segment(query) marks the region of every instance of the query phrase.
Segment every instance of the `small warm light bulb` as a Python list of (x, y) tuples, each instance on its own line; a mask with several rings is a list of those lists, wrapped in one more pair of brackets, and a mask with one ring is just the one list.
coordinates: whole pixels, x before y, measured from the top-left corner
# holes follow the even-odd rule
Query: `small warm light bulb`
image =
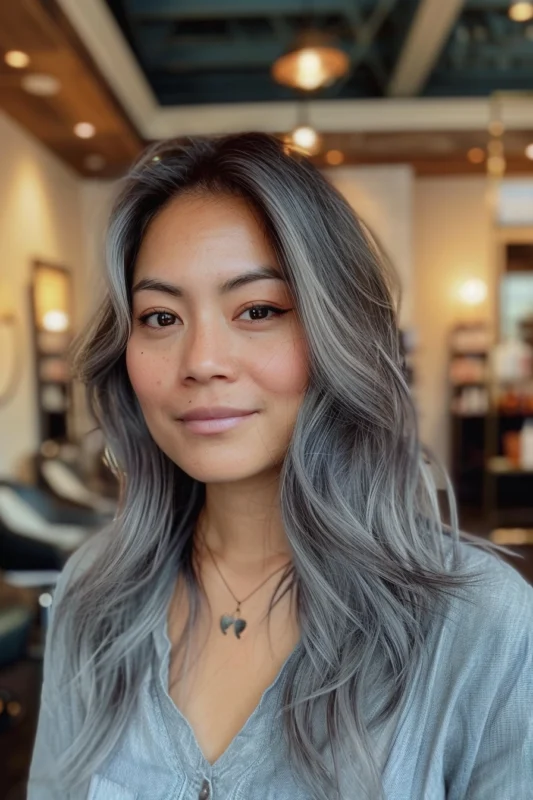
[(16, 50), (7, 51), (4, 57), (5, 63), (12, 67), (17, 69), (24, 68), (30, 63), (30, 58), (25, 52)]
[(487, 160), (487, 169), (489, 174), (495, 177), (500, 177), (504, 175), (506, 168), (506, 161), (504, 157), (500, 155), (491, 155)]
[(466, 281), (459, 287), (458, 293), (461, 300), (464, 303), (472, 306), (481, 304), (486, 299), (487, 293), (487, 284), (481, 279), (474, 278)]
[(68, 330), (69, 320), (68, 316), (65, 312), (58, 310), (52, 310), (45, 313), (43, 317), (43, 326), (47, 331), (58, 332), (62, 332)]
[(485, 159), (485, 152), (482, 148), (478, 147), (473, 147), (468, 150), (467, 155), (468, 160), (472, 163), (478, 164), (483, 162)]
[(533, 18), (533, 2), (513, 2), (509, 9), (509, 17), (513, 20), (519, 22), (527, 21)]
[(525, 154), (528, 159), (533, 160), (533, 143), (529, 143), (525, 149)]
[(298, 57), (297, 66), (297, 77), (298, 83), (303, 89), (310, 90), (316, 89), (324, 83), (325, 75), (321, 59), (315, 51), (311, 49), (301, 50), (301, 52)]
[(293, 131), (292, 138), (295, 145), (309, 152), (315, 151), (318, 145), (319, 139), (315, 130), (308, 126), (300, 126)]
[(86, 122), (79, 122), (74, 127), (74, 132), (77, 137), (86, 139), (91, 138), (95, 135), (96, 130), (94, 125), (90, 123)]
[(325, 159), (328, 164), (333, 165), (340, 165), (344, 160), (344, 154), (339, 150), (332, 149), (328, 151), (325, 155)]

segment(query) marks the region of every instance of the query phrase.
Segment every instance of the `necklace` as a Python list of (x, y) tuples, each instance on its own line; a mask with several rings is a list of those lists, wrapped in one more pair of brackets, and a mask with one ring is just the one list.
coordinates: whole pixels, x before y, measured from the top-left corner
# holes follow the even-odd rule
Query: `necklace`
[(240, 601), (235, 596), (228, 585), (217, 564), (212, 552), (204, 539), (204, 543), (222, 580), (236, 602), (237, 606), (233, 614), (223, 613), (220, 618), (220, 627), (223, 634), (226, 635), (226, 631), (233, 624), (235, 636), (240, 639), (240, 635), (247, 626), (246, 620), (236, 615), (240, 615), (240, 608), (241, 604), (258, 591), (272, 576), (286, 567), (286, 564), (276, 570), (267, 578), (251, 593), (247, 597)]

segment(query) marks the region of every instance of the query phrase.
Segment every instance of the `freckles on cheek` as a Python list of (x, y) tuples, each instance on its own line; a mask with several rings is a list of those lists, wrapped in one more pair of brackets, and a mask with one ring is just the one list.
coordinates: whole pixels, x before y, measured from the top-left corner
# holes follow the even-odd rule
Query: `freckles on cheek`
[(148, 402), (155, 399), (158, 392), (163, 383), (163, 377), (169, 373), (168, 364), (161, 364), (159, 359), (155, 358), (146, 351), (128, 352), (126, 360), (127, 368), (131, 383), (135, 392), (140, 400)]

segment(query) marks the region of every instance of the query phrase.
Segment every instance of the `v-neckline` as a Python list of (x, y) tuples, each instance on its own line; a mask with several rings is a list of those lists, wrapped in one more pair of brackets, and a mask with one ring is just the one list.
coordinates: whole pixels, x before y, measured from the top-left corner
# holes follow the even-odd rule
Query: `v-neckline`
[[(212, 763), (207, 759), (199, 743), (192, 725), (184, 714), (173, 701), (168, 690), (169, 682), (170, 658), (172, 646), (169, 634), (167, 607), (165, 607), (163, 618), (154, 633), (160, 644), (159, 651), (161, 658), (155, 682), (161, 704), (164, 720), (172, 743), (176, 740), (176, 735), (186, 734), (189, 745), (194, 752), (187, 751), (186, 757), (194, 756), (189, 763), (195, 775), (200, 768), (205, 776), (221, 775), (226, 771), (235, 755), (241, 760), (243, 755), (243, 741), (250, 728), (254, 726), (254, 749), (259, 757), (267, 753), (266, 740), (271, 733), (273, 719), (267, 718), (270, 708), (275, 713), (276, 698), (280, 697), (289, 663), (302, 648), (301, 638), (286, 658), (272, 682), (263, 691), (257, 705), (220, 756)], [(265, 717), (261, 717), (262, 712), (266, 712)]]

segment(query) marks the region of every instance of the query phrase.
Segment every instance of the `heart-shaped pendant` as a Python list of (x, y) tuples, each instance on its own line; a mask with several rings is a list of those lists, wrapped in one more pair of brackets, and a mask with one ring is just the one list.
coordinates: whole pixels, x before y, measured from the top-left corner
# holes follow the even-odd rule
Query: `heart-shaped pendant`
[(240, 618), (235, 618), (233, 615), (223, 614), (220, 619), (220, 626), (222, 631), (226, 636), (227, 629), (233, 624), (236, 637), (240, 639), (240, 635), (244, 630), (247, 624), (245, 620)]
[(231, 615), (223, 614), (220, 619), (220, 626), (223, 633), (225, 635), (228, 628), (235, 622), (235, 618)]

